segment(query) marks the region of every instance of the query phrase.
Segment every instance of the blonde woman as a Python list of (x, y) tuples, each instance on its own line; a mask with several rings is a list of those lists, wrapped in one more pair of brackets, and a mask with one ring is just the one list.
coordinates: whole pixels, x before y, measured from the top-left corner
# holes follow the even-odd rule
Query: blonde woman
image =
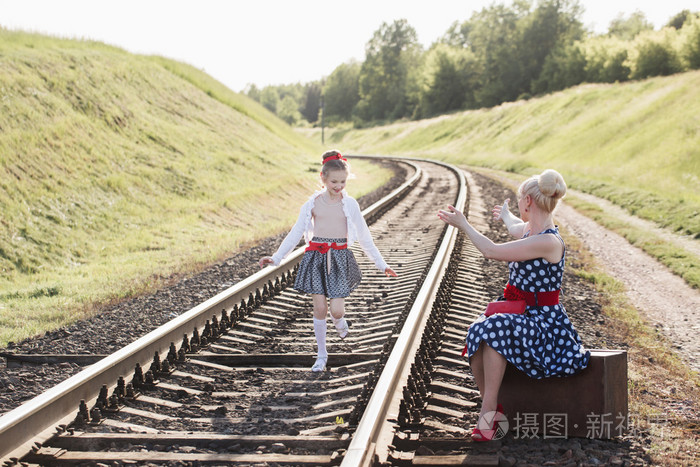
[(563, 276), (566, 248), (551, 215), (558, 202), (566, 193), (566, 182), (557, 171), (550, 169), (523, 182), (518, 189), (518, 205), (521, 219), (512, 214), (508, 207), (509, 199), (493, 209), (494, 218), (503, 220), (510, 234), (517, 240), (499, 244), (494, 243), (471, 226), (463, 214), (450, 205), (447, 210), (440, 210), (438, 215), (441, 220), (465, 232), (480, 252), (487, 258), (509, 262), (509, 279), (504, 291), (507, 309), (518, 301), (523, 302), (522, 314), (508, 312), (484, 313), (470, 326), (465, 346), (473, 374), (480, 391), (482, 402), (479, 420), (471, 435), (475, 441), (489, 441), (495, 436), (497, 416), (488, 421), (483, 415), (504, 410), (496, 401), (507, 361), (533, 378), (573, 375), (586, 367), (591, 353), (585, 349), (564, 308), (559, 302), (559, 292)]

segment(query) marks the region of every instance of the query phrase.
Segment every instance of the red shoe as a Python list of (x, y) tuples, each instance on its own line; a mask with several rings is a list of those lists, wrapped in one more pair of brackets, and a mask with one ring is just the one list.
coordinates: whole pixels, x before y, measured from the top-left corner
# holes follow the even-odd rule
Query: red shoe
[(471, 435), (472, 440), (478, 442), (482, 442), (491, 441), (495, 435), (496, 431), (495, 429), (483, 430), (479, 430), (481, 429), (475, 427), (472, 432)]
[(501, 419), (498, 414), (504, 415), (502, 404), (497, 405), (496, 413), (493, 418), (490, 429), (479, 429), (477, 421), (477, 427), (474, 428), (471, 434), (471, 439), (477, 442), (481, 442), (492, 441), (497, 432), (497, 425)]

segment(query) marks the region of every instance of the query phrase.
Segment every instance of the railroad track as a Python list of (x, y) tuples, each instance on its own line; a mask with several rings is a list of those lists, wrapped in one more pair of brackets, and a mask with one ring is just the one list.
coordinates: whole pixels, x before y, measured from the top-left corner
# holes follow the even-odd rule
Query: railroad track
[[(476, 420), (475, 400), (478, 395), (460, 353), (468, 324), (477, 316), (486, 300), (479, 288), (480, 274), (476, 252), (455, 231), (436, 220), (437, 208), (450, 204), (463, 207), (468, 202), (464, 177), (457, 169), (428, 161), (412, 160), (413, 174), (405, 184), (363, 212), (379, 249), (400, 277), (388, 280), (359, 252), (355, 253), (364, 275), (362, 284), (345, 303), (352, 333), (342, 342), (329, 326), (329, 372), (311, 374), (315, 348), (311, 322), (311, 298), (290, 288), (303, 248), (293, 252), (279, 267), (262, 270), (0, 418), (0, 457), (5, 464), (27, 463), (46, 465), (91, 464), (129, 461), (146, 464), (199, 464), (342, 465), (449, 463), (460, 457), (487, 465), (499, 462), (493, 453), (474, 450), (467, 438), (469, 424)], [(470, 212), (484, 212), (474, 187), (469, 198)], [(453, 452), (447, 456), (433, 455), (438, 451)]]

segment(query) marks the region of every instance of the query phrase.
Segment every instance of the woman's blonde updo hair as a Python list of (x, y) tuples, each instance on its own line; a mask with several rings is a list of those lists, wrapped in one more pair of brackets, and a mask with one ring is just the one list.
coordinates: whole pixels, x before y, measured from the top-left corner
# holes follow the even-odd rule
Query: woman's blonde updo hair
[(563, 198), (566, 193), (567, 187), (562, 175), (555, 170), (551, 169), (547, 169), (538, 176), (534, 176), (528, 179), (521, 184), (518, 190), (519, 197), (530, 195), (537, 206), (546, 212), (551, 213), (557, 205), (559, 199)]
[[(330, 171), (339, 170), (344, 170), (350, 174), (350, 168), (348, 163), (346, 159), (342, 156), (340, 152), (336, 150), (331, 150), (324, 152), (321, 158), (322, 160), (322, 167), (321, 172), (324, 177), (327, 177)], [(329, 158), (332, 159), (325, 160)]]

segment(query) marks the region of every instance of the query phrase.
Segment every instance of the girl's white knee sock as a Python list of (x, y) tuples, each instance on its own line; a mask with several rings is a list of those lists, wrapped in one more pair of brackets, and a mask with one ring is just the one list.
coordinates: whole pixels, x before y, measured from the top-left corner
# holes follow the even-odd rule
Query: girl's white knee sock
[(346, 326), (346, 322), (344, 317), (342, 317), (338, 319), (333, 319), (334, 324), (337, 330), (339, 331), (343, 330)]
[(326, 346), (326, 341), (327, 323), (325, 319), (319, 319), (313, 318), (315, 335), (317, 342), (318, 354), (318, 358), (327, 358), (328, 356)]
[(330, 314), (333, 323), (337, 328), (343, 321), (344, 323), (344, 315), (340, 318), (336, 319), (332, 314)]

